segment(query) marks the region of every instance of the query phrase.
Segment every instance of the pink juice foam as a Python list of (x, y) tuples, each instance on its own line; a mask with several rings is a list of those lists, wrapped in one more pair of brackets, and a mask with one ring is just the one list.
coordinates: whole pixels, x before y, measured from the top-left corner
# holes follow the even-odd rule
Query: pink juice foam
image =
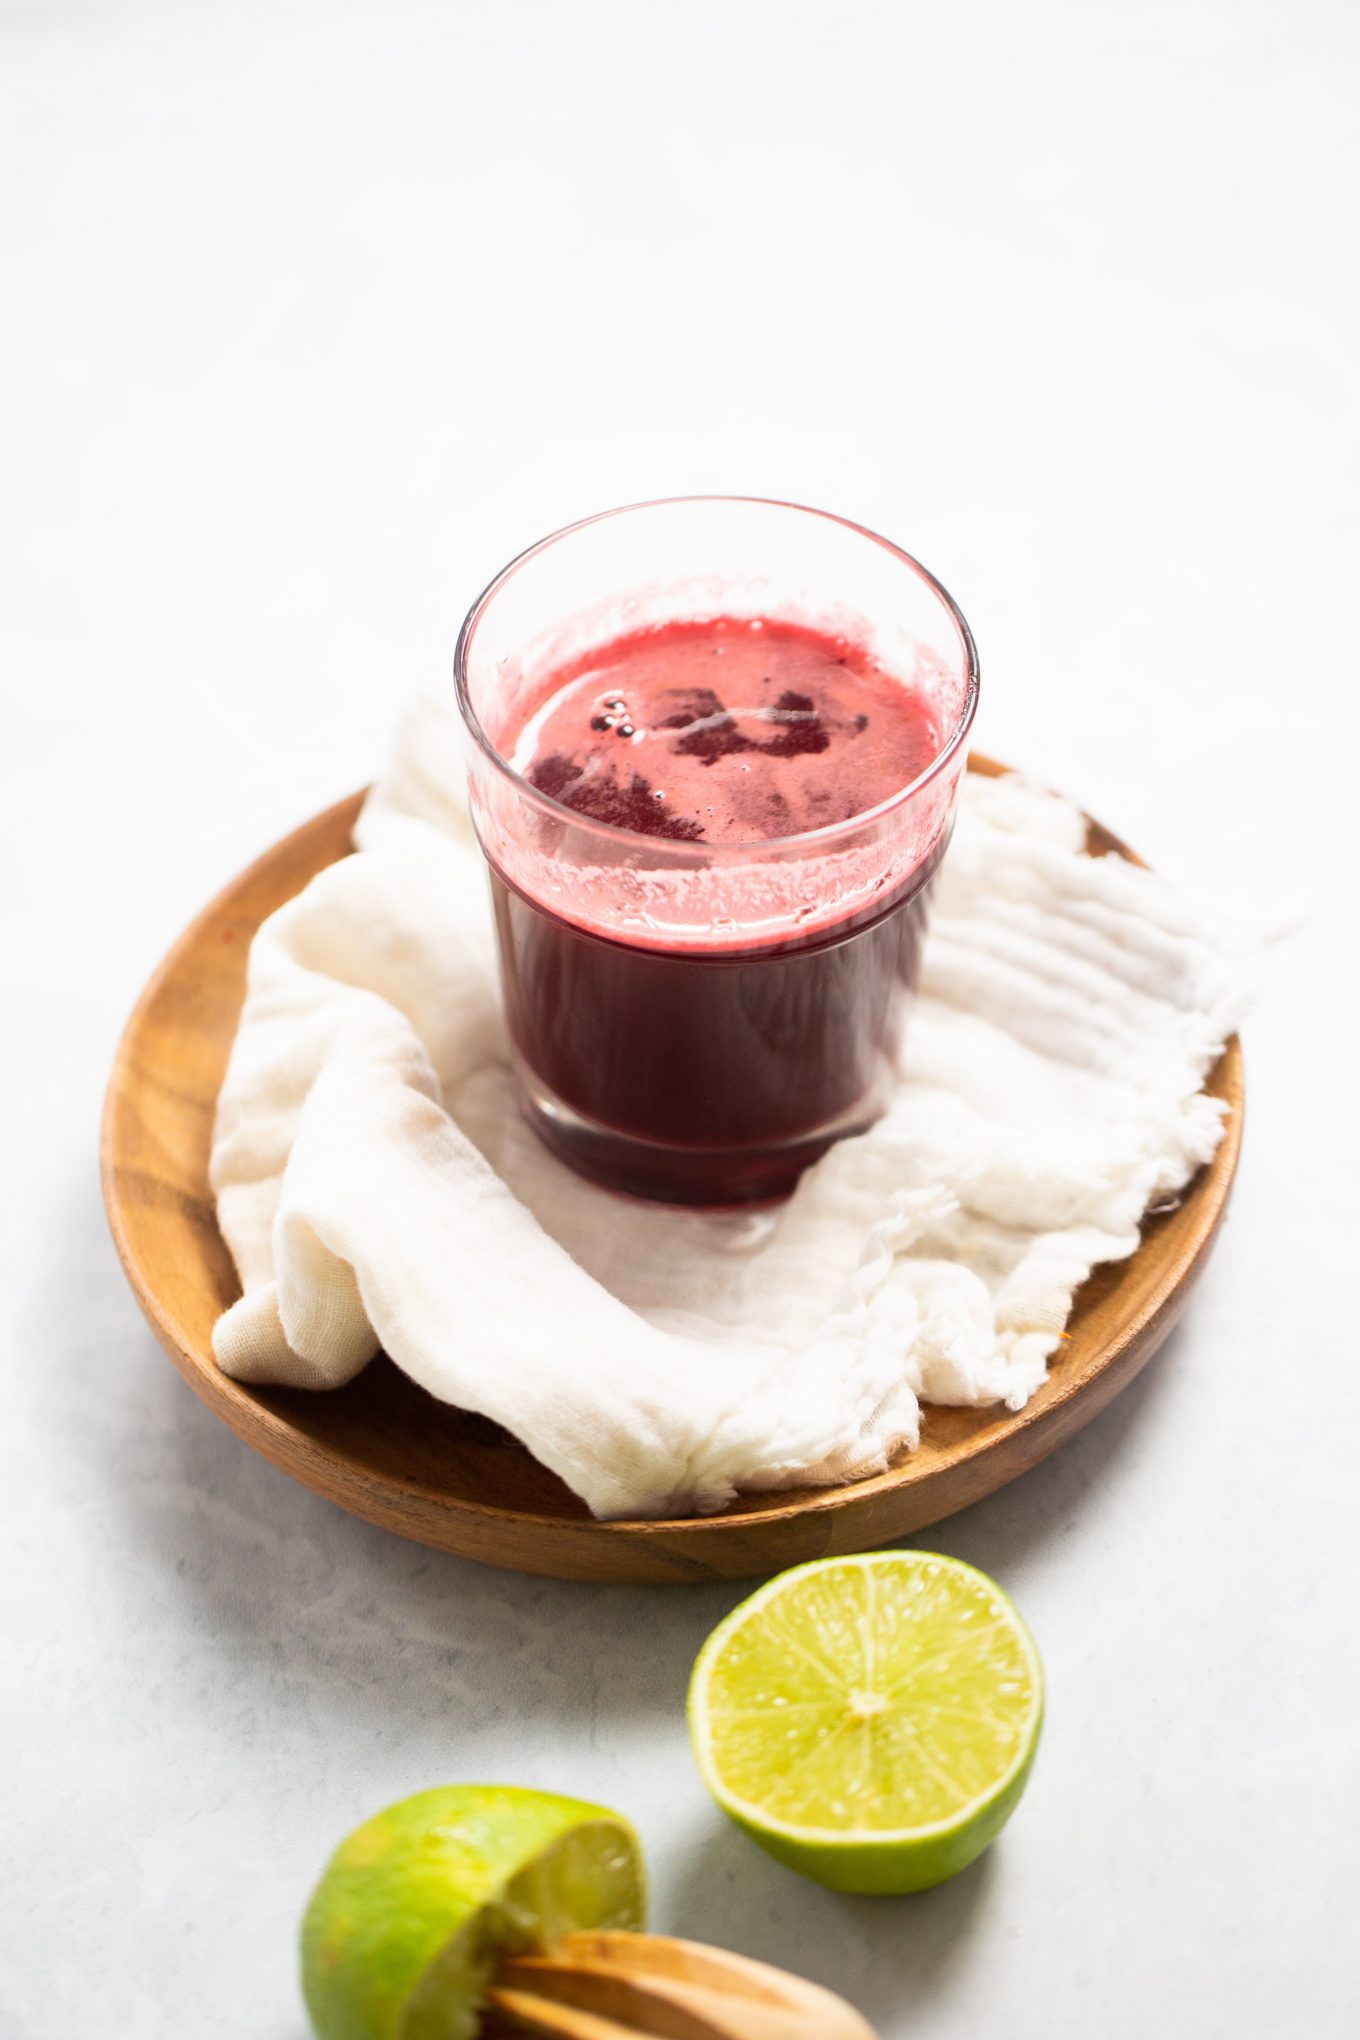
[[(603, 927), (580, 897), (545, 898), (489, 853), (508, 1024), (534, 1125), (574, 1167), (616, 1188), (680, 1203), (732, 1204), (783, 1195), (832, 1140), (872, 1119), (894, 1051), (903, 999), (915, 981), (928, 884), (944, 848), (944, 819), (916, 845), (887, 837), (846, 853), (834, 836), (823, 858), (743, 860), (739, 850), (843, 823), (889, 801), (928, 767), (941, 746), (927, 703), (847, 638), (771, 619), (680, 623), (618, 639), (544, 675), (500, 748), (519, 772), (553, 802), (598, 824), (713, 852), (666, 876), (675, 898), (740, 904), (774, 883), (776, 910), (756, 939), (699, 919), (668, 933), (650, 908), (636, 935), (623, 924)], [(640, 851), (601, 877), (606, 901), (614, 885), (655, 884)]]
[(725, 845), (767, 841), (845, 821), (892, 797), (922, 772), (940, 748), (928, 705), (850, 641), (784, 622), (680, 622), (619, 640), (552, 678), (546, 700), (523, 723), (510, 748), (511, 762), (536, 788), (576, 812), (613, 827), (679, 840)]

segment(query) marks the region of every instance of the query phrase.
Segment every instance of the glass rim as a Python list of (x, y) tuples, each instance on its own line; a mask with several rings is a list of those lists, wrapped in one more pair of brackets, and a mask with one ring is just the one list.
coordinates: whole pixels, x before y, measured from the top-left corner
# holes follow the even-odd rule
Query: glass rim
[(657, 835), (621, 828), (582, 814), (536, 788), (504, 758), (488, 736), (471, 702), (466, 662), (478, 622), (499, 590), (534, 558), (563, 539), (592, 526), (640, 511), (699, 504), (737, 504), (791, 511), (828, 522), (866, 538), (913, 572), (936, 595), (958, 631), (965, 657), (965, 696), (952, 730), (938, 753), (917, 776), (870, 808), (836, 822), (778, 837), (712, 844), (665, 839), (666, 851), (699, 854), (707, 861), (793, 850), (803, 845), (826, 846), (905, 805), (944, 770), (966, 739), (976, 712), (980, 683), (979, 661), (972, 632), (956, 601), (942, 583), (911, 554), (868, 526), (811, 505), (756, 495), (696, 493), (635, 501), (577, 519), (524, 548), (494, 575), (471, 605), (458, 634), (453, 664), (456, 699), (464, 723), (482, 754), (519, 795), (556, 822), (563, 819), (614, 846), (625, 843), (645, 851), (653, 860), (660, 844)]

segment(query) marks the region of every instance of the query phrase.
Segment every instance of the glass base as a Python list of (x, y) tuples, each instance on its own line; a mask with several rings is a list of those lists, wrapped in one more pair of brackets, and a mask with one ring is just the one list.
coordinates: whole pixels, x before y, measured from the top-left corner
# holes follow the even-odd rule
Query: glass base
[(733, 1209), (781, 1201), (793, 1191), (803, 1171), (840, 1139), (866, 1130), (881, 1110), (877, 1097), (864, 1098), (834, 1122), (779, 1145), (732, 1148), (702, 1148), (656, 1143), (632, 1137), (585, 1118), (547, 1090), (516, 1058), (515, 1081), (520, 1110), (545, 1147), (583, 1177), (610, 1191), (637, 1199), (688, 1208)]

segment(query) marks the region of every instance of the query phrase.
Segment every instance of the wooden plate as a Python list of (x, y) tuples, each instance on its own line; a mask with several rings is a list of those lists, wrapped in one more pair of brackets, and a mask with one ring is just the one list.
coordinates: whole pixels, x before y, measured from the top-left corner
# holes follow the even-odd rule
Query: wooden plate
[[(116, 1245), (135, 1294), (163, 1346), (196, 1393), (246, 1442), (328, 1500), (417, 1542), (507, 1568), (565, 1578), (658, 1583), (753, 1576), (817, 1556), (871, 1548), (949, 1516), (1023, 1473), (1099, 1412), (1142, 1367), (1177, 1320), (1222, 1219), (1240, 1147), (1244, 1074), (1238, 1042), (1231, 1042), (1206, 1087), (1229, 1104), (1226, 1138), (1174, 1212), (1148, 1220), (1136, 1255), (1097, 1270), (1079, 1293), (1065, 1345), (1044, 1386), (1021, 1413), (927, 1408), (922, 1445), (886, 1473), (848, 1486), (743, 1499), (715, 1518), (598, 1523), (562, 1483), (494, 1425), (437, 1403), (381, 1356), (344, 1390), (322, 1393), (241, 1386), (219, 1371), (211, 1353), (211, 1327), (240, 1288), (216, 1224), (207, 1173), (213, 1111), (242, 1000), (249, 941), (261, 921), (348, 849), (361, 794), (320, 814), (270, 850), (210, 904), (174, 946), (142, 994), (120, 1043), (105, 1107), (101, 1157), (105, 1200)], [(1094, 823), (1089, 848), (1133, 854)], [(974, 756), (969, 767), (993, 775), (1003, 768)]]

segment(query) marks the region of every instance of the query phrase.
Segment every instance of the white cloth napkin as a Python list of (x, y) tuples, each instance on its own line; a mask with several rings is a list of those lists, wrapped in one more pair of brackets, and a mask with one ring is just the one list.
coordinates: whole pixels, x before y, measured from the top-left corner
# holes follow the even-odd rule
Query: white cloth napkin
[(967, 777), (956, 835), (937, 888), (920, 989), (888, 1112), (869, 1132), (833, 1147), (779, 1210), (735, 1217), (680, 1214), (625, 1202), (590, 1187), (542, 1151), (511, 1099), (484, 874), (463, 803), (459, 738), (451, 707), (426, 703), (406, 723), (390, 773), (365, 804), (354, 855), (329, 868), (261, 927), (252, 946), (246, 1002), (218, 1108), (211, 1167), (219, 1217), (245, 1291), (215, 1327), (217, 1362), (236, 1379), (328, 1390), (349, 1381), (381, 1348), (431, 1395), (506, 1425), (602, 1517), (713, 1510), (739, 1490), (835, 1482), (872, 1473), (919, 1439), (920, 1403), (1022, 1406), (1043, 1379), (1077, 1287), (1096, 1263), (1130, 1254), (1146, 1207), (1177, 1192), (1218, 1145), (1221, 1108), (1199, 1088), (1245, 1005), (1246, 975), (1233, 949), (1200, 926), (1158, 878), (1115, 858), (1087, 858), (1079, 812), (1017, 779)]

